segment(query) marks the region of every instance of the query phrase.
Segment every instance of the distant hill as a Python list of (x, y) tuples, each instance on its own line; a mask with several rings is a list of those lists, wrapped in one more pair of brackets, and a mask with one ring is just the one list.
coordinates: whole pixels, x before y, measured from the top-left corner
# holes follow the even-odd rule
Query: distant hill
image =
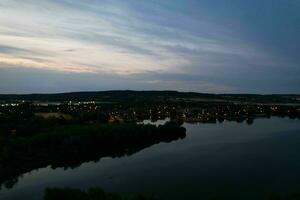
[(147, 101), (145, 102), (154, 101), (179, 100), (206, 101), (227, 101), (268, 102), (296, 103), (300, 103), (300, 95), (269, 95), (247, 94), (215, 94), (203, 93), (189, 92), (167, 91), (147, 91), (116, 90), (112, 91), (106, 91), (84, 92), (57, 93), (55, 94), (25, 94), (21, 95), (13, 94), (6, 94), (0, 95), (0, 101), (14, 101), (18, 100), (33, 101), (47, 101), (51, 102), (56, 101), (62, 102), (63, 101), (88, 101), (111, 102), (140, 102)]

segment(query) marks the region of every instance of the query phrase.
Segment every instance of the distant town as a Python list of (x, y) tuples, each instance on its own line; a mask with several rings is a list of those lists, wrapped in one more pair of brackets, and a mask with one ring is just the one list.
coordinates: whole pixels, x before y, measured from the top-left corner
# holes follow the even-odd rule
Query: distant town
[[(149, 120), (154, 121), (168, 119), (192, 123), (220, 123), (227, 121), (245, 122), (251, 125), (255, 118), (269, 118), (273, 116), (294, 118), (300, 118), (300, 96), (275, 95), (220, 95), (193, 93), (184, 93), (168, 91), (157, 92), (115, 91), (110, 92), (80, 93), (72, 93), (48, 95), (32, 95), (0, 96), (0, 116), (2, 118), (11, 114), (24, 114), (24, 112), (30, 112), (37, 116), (45, 118), (61, 118), (65, 120), (71, 120), (80, 116), (81, 120), (93, 122), (100, 120), (112, 123), (133, 122), (140, 122), (144, 120)], [(89, 99), (86, 101), (76, 99)]]

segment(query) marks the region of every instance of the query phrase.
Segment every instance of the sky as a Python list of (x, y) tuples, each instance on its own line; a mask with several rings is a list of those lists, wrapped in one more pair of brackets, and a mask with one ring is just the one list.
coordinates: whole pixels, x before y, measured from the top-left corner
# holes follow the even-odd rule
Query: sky
[(258, 93), (263, 94), (300, 93), (300, 0), (131, 0), (0, 0), (0, 93), (51, 93), (77, 91), (123, 90), (170, 90), (218, 93)]

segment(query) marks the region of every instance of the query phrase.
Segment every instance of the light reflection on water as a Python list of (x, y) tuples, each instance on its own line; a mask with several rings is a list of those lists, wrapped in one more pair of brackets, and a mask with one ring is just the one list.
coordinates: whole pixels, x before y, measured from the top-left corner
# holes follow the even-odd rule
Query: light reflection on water
[(53, 170), (49, 167), (25, 174), (13, 188), (9, 190), (4, 188), (0, 192), (0, 199), (41, 199), (44, 187), (55, 186), (65, 186), (83, 188), (94, 186), (100, 186), (108, 190), (126, 194), (139, 193), (155, 194), (161, 199), (205, 199), (211, 196), (222, 196), (228, 199), (258, 199), (271, 191), (299, 191), (300, 185), (299, 181), (300, 177), (300, 120), (272, 118), (270, 119), (256, 119), (254, 124), (250, 126), (245, 123), (227, 122), (220, 124), (183, 124), (187, 129), (187, 137), (183, 140), (176, 141), (169, 143), (160, 143), (130, 156), (119, 158), (104, 158), (96, 163), (92, 162), (84, 163), (79, 168), (65, 170), (61, 168)]
[(154, 121), (150, 120), (145, 120), (141, 122), (137, 123), (140, 124), (147, 124), (158, 125), (156, 126), (161, 125), (162, 125), (171, 120), (169, 119), (171, 118), (165, 118), (167, 119), (162, 119)]

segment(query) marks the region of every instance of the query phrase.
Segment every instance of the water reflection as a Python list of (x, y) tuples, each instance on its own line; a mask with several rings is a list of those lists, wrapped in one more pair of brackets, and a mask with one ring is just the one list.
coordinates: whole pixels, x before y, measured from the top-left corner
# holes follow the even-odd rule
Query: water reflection
[(149, 124), (158, 126), (161, 125), (166, 124), (164, 123), (168, 122), (172, 120), (169, 118), (164, 118), (166, 119), (152, 120), (148, 119), (150, 120), (143, 120), (142, 122), (138, 122), (138, 124)]
[[(83, 163), (91, 161), (97, 163), (104, 157), (118, 158), (126, 156), (130, 156), (142, 150), (159, 143), (169, 143), (186, 137), (186, 130), (177, 123), (175, 122), (169, 122), (157, 127), (153, 126), (137, 126), (125, 125), (122, 130), (122, 124), (118, 132), (108, 132), (108, 134), (98, 136), (94, 134), (91, 135), (85, 134), (84, 137), (76, 138), (75, 137), (65, 138), (65, 143), (57, 143), (54, 147), (50, 145), (46, 147), (38, 148), (30, 147), (29, 152), (21, 153), (12, 149), (14, 157), (6, 161), (8, 162), (1, 161), (0, 166), (0, 185), (6, 188), (12, 188), (18, 181), (20, 175), (34, 169), (46, 167), (50, 165), (52, 169), (60, 168), (69, 169), (74, 169), (78, 167)], [(15, 148), (21, 149), (22, 145), (14, 145)], [(17, 156), (15, 152), (19, 154)]]
[(184, 199), (206, 199), (217, 196), (230, 200), (245, 200), (262, 199), (271, 192), (292, 192), (299, 191), (300, 167), (300, 124), (298, 120), (292, 120), (284, 118), (272, 118), (270, 119), (258, 119), (250, 126), (245, 123), (230, 122), (215, 124), (184, 124), (188, 135), (185, 139), (170, 143), (160, 143), (128, 156), (117, 158), (102, 158), (100, 163), (88, 162), (74, 169), (65, 170), (58, 168), (54, 170), (48, 167), (27, 174), (10, 190), (3, 189), (0, 193), (0, 199), (40, 199), (44, 188), (56, 186), (65, 187), (88, 188), (94, 186), (100, 186), (107, 190), (125, 194), (143, 193), (148, 194), (154, 194), (161, 199), (179, 200)]

